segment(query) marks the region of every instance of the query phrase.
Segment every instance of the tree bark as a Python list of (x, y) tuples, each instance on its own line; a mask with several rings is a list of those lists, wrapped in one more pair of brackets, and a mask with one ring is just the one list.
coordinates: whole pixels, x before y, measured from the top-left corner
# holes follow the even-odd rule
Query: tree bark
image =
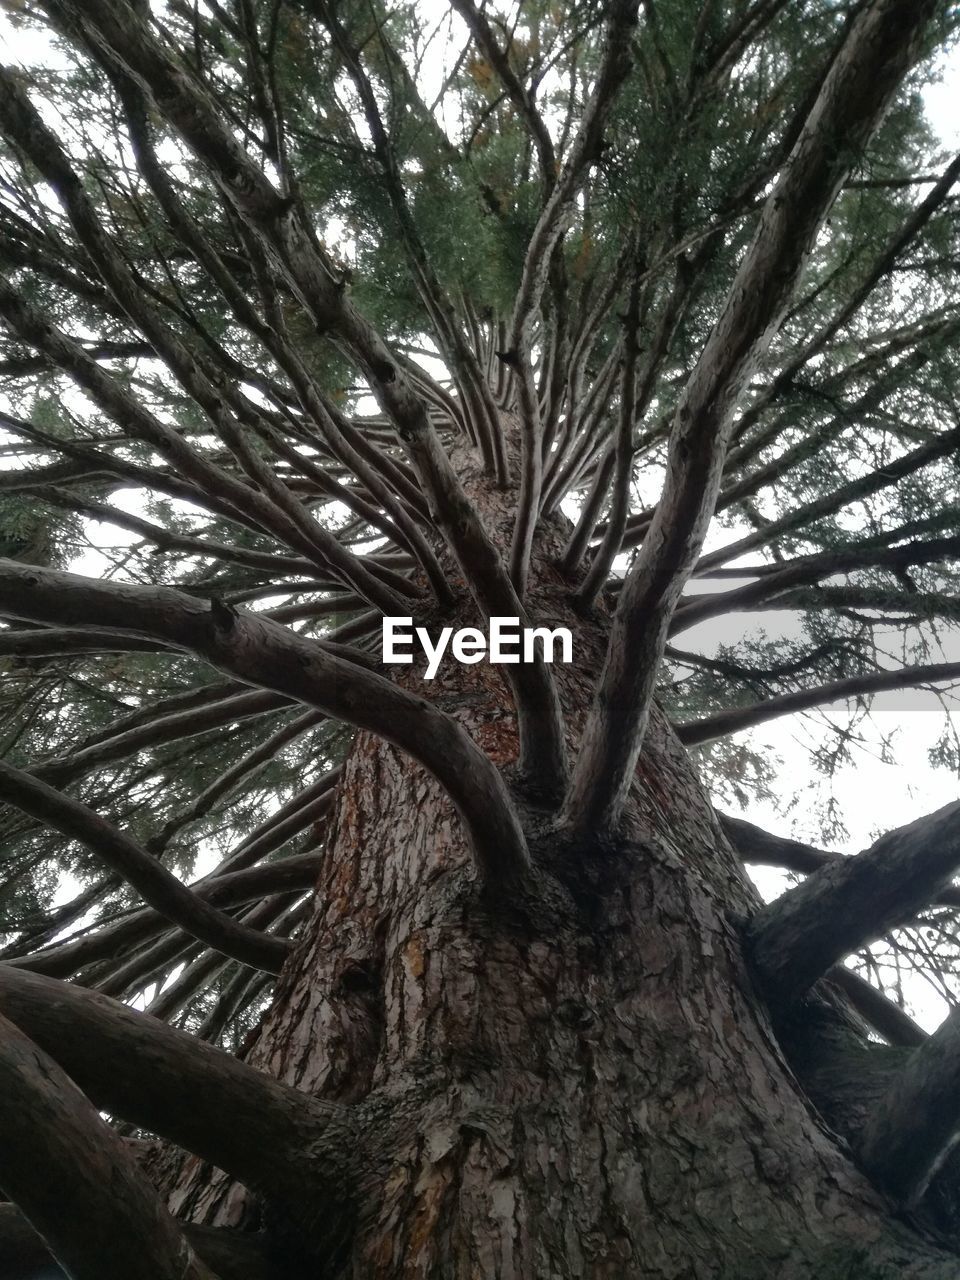
[[(312, 1095), (350, 1106), (369, 1142), (364, 1191), (342, 1274), (358, 1280), (650, 1280), (654, 1277), (729, 1280), (866, 1280), (956, 1277), (957, 1256), (899, 1220), (806, 1095), (790, 1067), (747, 969), (740, 926), (760, 905), (683, 749), (656, 708), (631, 791), (628, 833), (617, 841), (564, 847), (540, 813), (525, 812), (535, 876), (522, 891), (480, 894), (472, 856), (451, 802), (424, 768), (365, 731), (356, 736), (345, 765), (312, 919), (279, 981), (274, 1003), (248, 1050), (248, 1060)], [(576, 617), (557, 565), (568, 530), (559, 518), (539, 533), (531, 582), (530, 615), (574, 630), (574, 664), (554, 668), (575, 749), (602, 657), (608, 619)], [(508, 691), (496, 666), (445, 664), (425, 692), (463, 725), (508, 778), (519, 744)], [(258, 1229), (272, 1217), (244, 1188), (192, 1163), (183, 1168), (170, 1197), (178, 1214), (214, 1225)], [(510, 530), (474, 471), (466, 485), (501, 538)], [(415, 690), (420, 678), (403, 667), (398, 681)]]

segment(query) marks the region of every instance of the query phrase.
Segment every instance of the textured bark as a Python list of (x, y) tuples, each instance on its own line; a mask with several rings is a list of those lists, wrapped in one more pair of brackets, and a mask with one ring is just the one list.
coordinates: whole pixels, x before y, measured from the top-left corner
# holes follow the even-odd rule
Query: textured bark
[[(563, 848), (535, 811), (525, 814), (539, 888), (493, 897), (477, 893), (473, 862), (454, 809), (430, 775), (392, 747), (361, 732), (348, 755), (312, 920), (279, 982), (275, 1002), (248, 1051), (248, 1059), (307, 1092), (352, 1106), (371, 1147), (356, 1229), (339, 1274), (359, 1280), (533, 1280), (693, 1278), (815, 1280), (956, 1277), (958, 1260), (892, 1212), (806, 1097), (789, 1066), (746, 969), (739, 925), (759, 905), (682, 747), (656, 711), (631, 793), (629, 835), (616, 844)], [(574, 665), (555, 668), (575, 747), (601, 658), (606, 620), (576, 620), (555, 562), (567, 532), (558, 523), (539, 535), (529, 610), (537, 621), (575, 629)], [(507, 772), (518, 750), (508, 691), (495, 667), (445, 664), (429, 692)], [(256, 1229), (272, 1217), (245, 1189), (192, 1164), (183, 1169), (170, 1201), (179, 1214), (212, 1224)], [(471, 476), (493, 527), (491, 502)]]

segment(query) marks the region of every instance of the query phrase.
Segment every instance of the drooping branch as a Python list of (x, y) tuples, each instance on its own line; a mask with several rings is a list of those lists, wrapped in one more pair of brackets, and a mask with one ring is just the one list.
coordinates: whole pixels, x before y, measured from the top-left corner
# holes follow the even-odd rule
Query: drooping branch
[(894, 625), (917, 620), (942, 619), (954, 622), (960, 621), (960, 597), (944, 593), (916, 591), (904, 588), (898, 590), (889, 588), (844, 586), (840, 587), (819, 587), (789, 592), (771, 601), (764, 601), (750, 607), (760, 610), (835, 610), (853, 613), (866, 619), (879, 617), (884, 625)]
[(372, 672), (344, 660), (262, 616), (236, 610), (215, 602), (211, 608), (173, 589), (123, 586), (0, 560), (0, 587), (9, 612), (32, 621), (72, 626), (96, 618), (98, 626), (166, 641), (197, 655), (246, 682), (275, 690), (342, 720), (378, 734), (418, 759), (440, 781), (461, 813), (480, 865), (493, 884), (512, 880), (529, 865), (526, 844), (513, 803), (495, 766), (451, 717)]
[(567, 821), (583, 829), (609, 828), (617, 822), (628, 791), (641, 744), (674, 609), (699, 556), (717, 498), (737, 400), (784, 313), (815, 236), (855, 158), (880, 121), (900, 81), (917, 54), (922, 34), (935, 5), (897, 0), (875, 0), (861, 10), (832, 65), (776, 185), (765, 204), (755, 236), (739, 268), (719, 318), (684, 389), (671, 433), (666, 479), (659, 506), (636, 563), (625, 580), (614, 621), (607, 658), (566, 806)]
[(132, 1157), (99, 1116), (95, 1108), (57, 1063), (11, 1022), (0, 1015), (0, 1128), (3, 1134), (0, 1171), (4, 1191), (17, 1202), (73, 1280), (124, 1280), (147, 1271), (158, 1280), (217, 1280), (214, 1274), (200, 1261)]
[(228, 956), (277, 974), (290, 952), (290, 943), (245, 928), (198, 896), (139, 845), (84, 804), (56, 790), (33, 775), (0, 761), (0, 798), (71, 839), (79, 841), (141, 894), (145, 902), (182, 929)]
[(262, 570), (274, 574), (295, 574), (305, 577), (311, 576), (316, 567), (309, 560), (255, 551), (206, 539), (178, 534), (156, 524), (103, 503), (75, 496), (60, 488), (47, 487), (23, 490), (40, 499), (91, 518), (109, 523), (138, 534), (162, 551), (176, 550), (226, 563), (233, 563)]
[(960, 1011), (954, 1010), (931, 1036), (911, 1054), (903, 1070), (892, 1081), (861, 1132), (857, 1153), (860, 1161), (875, 1182), (906, 1207), (917, 1206), (939, 1168), (960, 1138)]
[(0, 959), (5, 959), (47, 946), (55, 938), (75, 925), (107, 894), (117, 887), (118, 878), (110, 874), (95, 880), (70, 900), (54, 910), (15, 919), (8, 915), (5, 921), (7, 930), (19, 930), (13, 941), (0, 948)]
[[(186, 502), (196, 508), (213, 512), (238, 527), (251, 531), (260, 536), (268, 532), (246, 508), (246, 503), (234, 506), (218, 487), (213, 488), (186, 480), (182, 459), (174, 459), (174, 465), (168, 469), (140, 465), (120, 456), (97, 449), (76, 439), (60, 437), (31, 426), (0, 410), (0, 425), (16, 434), (34, 441), (46, 450), (74, 459), (78, 473), (127, 482), (134, 486), (156, 491)], [(18, 491), (34, 488), (36, 474), (33, 469), (25, 468), (7, 472), (0, 478), (0, 490)], [(115, 401), (115, 407), (121, 421), (126, 421), (121, 401)], [(51, 358), (47, 364), (60, 368), (59, 362)], [(105, 392), (112, 384), (107, 383), (100, 389)], [(30, 318), (37, 319), (35, 311)]]
[(684, 722), (674, 726), (684, 745), (694, 745), (714, 740), (786, 715), (843, 700), (889, 690), (901, 690), (960, 680), (960, 663), (935, 663), (912, 665), (828, 682), (814, 687), (772, 697), (753, 704), (694, 721)]
[[(46, 353), (57, 367), (68, 373), (108, 417), (158, 450), (168, 462), (205, 494), (225, 503), (228, 511), (246, 512), (246, 520), (254, 516), (258, 529), (305, 553), (322, 571), (329, 567), (323, 552), (264, 493), (244, 483), (193, 448), (176, 430), (156, 418), (119, 382), (83, 353), (81, 346), (54, 327), (31, 303), (5, 280), (0, 280), (0, 314), (20, 337)], [(371, 578), (369, 571), (360, 566), (361, 594), (388, 609), (397, 605), (397, 597)], [(325, 548), (337, 557), (340, 553), (315, 521), (314, 538), (322, 540)]]
[[(132, 948), (151, 941), (167, 927), (168, 916), (146, 907), (108, 923), (81, 937), (59, 941), (50, 946), (25, 953), (10, 952), (3, 958), (13, 965), (53, 977), (67, 978), (85, 966), (127, 954)], [(313, 854), (303, 854), (258, 867), (226, 872), (194, 882), (188, 889), (195, 897), (217, 908), (226, 908), (262, 898), (265, 894), (309, 889), (315, 882), (320, 868), (320, 858)]]
[(770, 998), (783, 1005), (796, 1000), (841, 959), (914, 917), (943, 891), (960, 864), (960, 803), (955, 803), (884, 836), (864, 852), (823, 867), (756, 913), (747, 927), (747, 940), (755, 969)]

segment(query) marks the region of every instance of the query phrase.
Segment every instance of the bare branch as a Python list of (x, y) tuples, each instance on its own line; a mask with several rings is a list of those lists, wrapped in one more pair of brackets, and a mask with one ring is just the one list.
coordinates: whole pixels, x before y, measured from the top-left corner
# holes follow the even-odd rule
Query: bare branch
[(816, 233), (854, 161), (882, 117), (902, 76), (912, 63), (934, 4), (892, 0), (874, 0), (859, 14), (833, 64), (775, 188), (765, 205), (754, 239), (742, 261), (722, 311), (682, 395), (671, 436), (664, 493), (640, 553), (624, 584), (614, 621), (606, 663), (566, 805), (567, 821), (584, 829), (609, 828), (619, 820), (643, 738), (672, 614), (686, 581), (696, 564), (717, 498), (737, 400), (784, 313)]
[(227, 955), (252, 966), (278, 974), (290, 950), (289, 943), (245, 928), (196, 895), (140, 846), (86, 806), (30, 775), (0, 760), (0, 798), (82, 844), (137, 889), (147, 903), (185, 931)]
[(772, 697), (745, 707), (737, 708), (695, 721), (683, 722), (674, 727), (684, 745), (697, 745), (787, 715), (834, 702), (888, 690), (898, 690), (960, 680), (960, 663), (941, 663), (909, 666), (831, 681), (815, 687)]
[(97, 1107), (170, 1140), (206, 1159), (271, 1200), (314, 1222), (349, 1194), (350, 1174), (359, 1155), (358, 1139), (343, 1108), (312, 1098), (248, 1066), (224, 1052), (104, 996), (62, 982), (0, 965), (0, 1012), (59, 1063)]
[(0, 589), (10, 612), (33, 621), (71, 626), (96, 618), (99, 625), (168, 642), (204, 658), (246, 682), (275, 690), (342, 720), (378, 734), (410, 754), (436, 776), (460, 811), (480, 865), (494, 884), (512, 881), (530, 865), (525, 840), (511, 799), (497, 769), (457, 722), (425, 701), (263, 617), (224, 606), (206, 608), (196, 600), (172, 589), (123, 586), (0, 560)]
[(928, 1185), (960, 1138), (960, 1010), (954, 1010), (934, 1033), (911, 1054), (903, 1070), (892, 1081), (864, 1127), (857, 1144), (859, 1160), (875, 1182), (905, 1206), (914, 1207), (922, 1198)]
[(125, 1280), (146, 1270), (157, 1280), (217, 1280), (213, 1273), (201, 1263), (130, 1154), (108, 1128), (91, 1103), (52, 1059), (7, 1019), (0, 1016), (0, 1123), (4, 1136), (0, 1175), (5, 1192), (14, 1198), (49, 1245), (55, 1257), (75, 1280)]
[(775, 1001), (789, 1004), (805, 992), (838, 961), (915, 916), (942, 892), (960, 864), (960, 803), (953, 803), (922, 819), (884, 835), (866, 851), (824, 867), (756, 913), (746, 930), (753, 963), (764, 987)]
[[(219, 1280), (287, 1280), (287, 1269), (271, 1259), (272, 1250), (260, 1234), (183, 1224), (182, 1233), (200, 1259), (213, 1270)], [(0, 1203), (0, 1272), (6, 1280), (33, 1280), (52, 1265), (51, 1254), (41, 1238), (13, 1204)]]

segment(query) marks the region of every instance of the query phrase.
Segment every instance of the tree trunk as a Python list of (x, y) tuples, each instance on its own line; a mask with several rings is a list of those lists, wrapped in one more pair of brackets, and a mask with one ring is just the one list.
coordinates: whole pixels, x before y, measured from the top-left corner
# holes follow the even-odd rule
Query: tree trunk
[[(614, 846), (561, 847), (534, 810), (526, 813), (538, 879), (524, 895), (481, 897), (456, 813), (436, 783), (411, 761), (367, 733), (358, 735), (349, 751), (312, 919), (278, 983), (275, 1001), (247, 1055), (249, 1061), (322, 1098), (354, 1104), (368, 1125), (361, 1152), (360, 1209), (345, 1250), (320, 1273), (364, 1280), (644, 1280), (697, 1277), (730, 1280), (881, 1280), (886, 1277), (955, 1278), (960, 1263), (895, 1217), (806, 1097), (790, 1069), (748, 973), (737, 926), (758, 904), (687, 755), (661, 715), (655, 713), (637, 772), (626, 836)], [(529, 610), (538, 623), (574, 630), (574, 664), (555, 667), (574, 749), (600, 665), (607, 619), (579, 619), (567, 604), (568, 585), (554, 566), (566, 523), (559, 519), (540, 533)], [(494, 761), (508, 767), (516, 752), (515, 718), (499, 668), (446, 661), (424, 693), (460, 720)], [(171, 1205), (193, 1220), (252, 1228), (261, 1225), (261, 1210), (244, 1189), (191, 1164), (183, 1172)], [(492, 494), (484, 493), (485, 518), (505, 531)], [(412, 668), (400, 667), (400, 682), (418, 688)]]

